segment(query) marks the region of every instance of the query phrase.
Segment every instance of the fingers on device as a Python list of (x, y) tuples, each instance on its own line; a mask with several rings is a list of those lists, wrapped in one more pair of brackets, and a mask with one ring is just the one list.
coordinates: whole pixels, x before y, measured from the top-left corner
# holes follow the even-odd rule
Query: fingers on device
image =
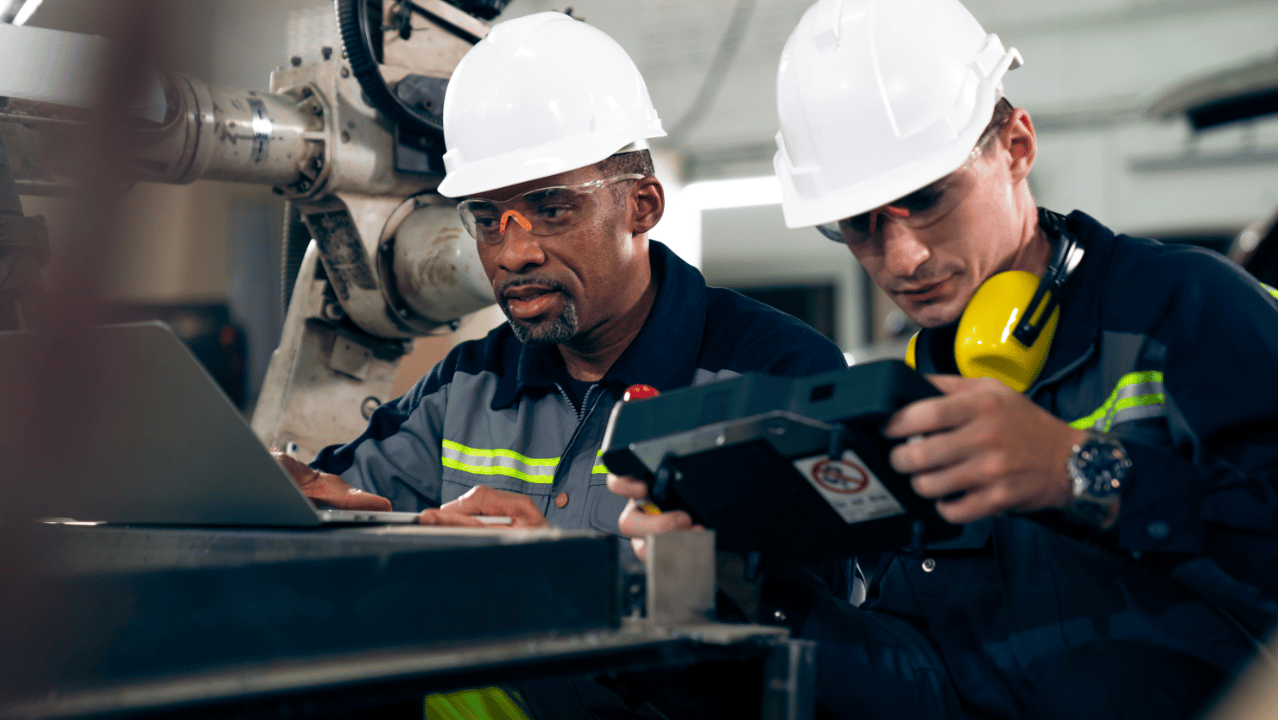
[(615, 405), (604, 442), (604, 461), (612, 473), (640, 478), (650, 484), (650, 500), (663, 510), (684, 509), (699, 523), (715, 530), (719, 549), (746, 553), (750, 563), (766, 569), (855, 555), (868, 556), (881, 551), (955, 537), (962, 528), (947, 523), (936, 514), (933, 501), (915, 496), (907, 478), (890, 469), (888, 453), (897, 442), (883, 437), (881, 430), (889, 415), (912, 401), (941, 394), (935, 387), (900, 361), (888, 360), (798, 379), (752, 375)]

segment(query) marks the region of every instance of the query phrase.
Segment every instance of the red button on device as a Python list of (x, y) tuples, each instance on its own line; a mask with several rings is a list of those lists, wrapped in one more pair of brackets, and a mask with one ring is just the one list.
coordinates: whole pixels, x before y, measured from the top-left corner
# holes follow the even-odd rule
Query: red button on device
[(643, 384), (636, 384), (627, 388), (623, 395), (623, 401), (639, 400), (658, 396), (660, 393), (657, 389), (649, 385)]

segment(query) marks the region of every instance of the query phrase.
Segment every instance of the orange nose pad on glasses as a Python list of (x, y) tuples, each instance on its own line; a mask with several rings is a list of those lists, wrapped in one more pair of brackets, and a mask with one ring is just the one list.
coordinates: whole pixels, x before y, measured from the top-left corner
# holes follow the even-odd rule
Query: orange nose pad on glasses
[(516, 210), (511, 209), (504, 212), (500, 219), (499, 234), (504, 235), (507, 225), (508, 220), (513, 218), (520, 227), (527, 231), (532, 231), (532, 223)]
[(896, 217), (908, 217), (910, 213), (909, 209), (888, 205), (875, 210), (871, 212), (869, 230), (871, 234), (875, 232), (876, 221), (880, 213), (884, 212)]

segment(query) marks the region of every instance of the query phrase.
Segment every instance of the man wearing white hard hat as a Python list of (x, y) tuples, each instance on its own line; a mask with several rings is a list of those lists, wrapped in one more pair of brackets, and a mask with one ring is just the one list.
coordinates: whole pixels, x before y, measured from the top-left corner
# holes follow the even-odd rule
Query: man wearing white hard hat
[[(665, 135), (640, 73), (622, 48), (604, 33), (561, 13), (546, 12), (500, 23), (458, 63), (448, 87), (443, 110), (447, 174), (438, 192), (459, 199), (459, 212), (509, 322), (478, 341), (462, 343), (405, 395), (375, 410), (365, 434), (347, 445), (328, 448), (294, 474), (307, 493), (339, 506), (421, 511), (424, 524), (480, 525), (473, 515), (513, 516), (515, 527), (553, 526), (614, 532), (625, 501), (608, 491), (599, 455), (610, 410), (628, 392), (664, 391), (753, 371), (799, 377), (845, 366), (838, 347), (796, 319), (728, 290), (707, 287), (699, 272), (649, 235), (665, 209), (662, 185), (654, 176), (647, 140)], [(588, 683), (557, 695), (611, 718), (629, 716), (602, 688)], [(537, 717), (564, 717), (568, 710), (543, 705), (546, 694), (524, 691), (525, 710)]]
[(843, 365), (838, 347), (795, 319), (730, 291), (706, 287), (701, 274), (647, 234), (663, 216), (664, 193), (654, 173), (646, 140), (665, 135), (641, 76), (623, 49), (603, 32), (558, 12), (545, 12), (497, 24), (458, 64), (448, 86), (443, 112), (447, 174), (438, 192), (458, 199), (463, 226), (474, 238), (495, 294), (509, 321), (482, 340), (460, 344), (406, 395), (376, 410), (364, 435), (347, 445), (324, 449), (312, 466), (370, 494), (386, 497), (398, 509), (426, 510), (424, 522), (467, 522), (463, 515), (514, 513), (516, 525), (541, 524), (615, 531), (622, 501), (607, 492), (597, 454), (610, 408), (632, 385), (643, 384), (660, 391), (750, 371), (802, 376)]
[[(779, 148), (775, 161), (789, 227), (817, 226), (822, 235), (847, 245), (877, 284), (924, 330), (911, 342), (910, 359), (945, 395), (911, 404), (889, 419), (884, 434), (913, 441), (895, 447), (890, 461), (949, 521), (966, 525), (961, 538), (914, 554), (895, 552), (859, 560), (875, 569), (868, 599), (856, 607), (803, 573), (772, 583), (768, 602), (796, 634), (817, 641), (818, 702), (831, 716), (852, 718), (1193, 717), (1271, 631), (1278, 616), (1278, 295), (1213, 253), (1116, 235), (1080, 211), (1064, 216), (1036, 207), (1027, 180), (1038, 146), (1030, 115), (1003, 99), (1002, 76), (1023, 63), (1019, 53), (985, 31), (957, 0), (821, 0), (809, 9), (785, 46), (778, 75)], [(634, 536), (652, 530), (652, 521), (631, 513), (621, 527)], [(637, 497), (645, 488), (615, 478), (613, 489)]]

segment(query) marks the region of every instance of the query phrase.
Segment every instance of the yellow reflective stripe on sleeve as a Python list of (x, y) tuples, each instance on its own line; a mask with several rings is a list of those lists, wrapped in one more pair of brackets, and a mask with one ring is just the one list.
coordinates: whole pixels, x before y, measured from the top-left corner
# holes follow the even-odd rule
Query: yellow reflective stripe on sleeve
[[(1162, 406), (1165, 402), (1163, 387), (1164, 377), (1162, 371), (1142, 371), (1127, 374), (1122, 377), (1105, 402), (1096, 411), (1069, 423), (1071, 427), (1078, 429), (1093, 429), (1106, 432), (1117, 422), (1153, 417), (1163, 414)], [(1143, 408), (1137, 411), (1133, 408)]]
[(531, 458), (509, 450), (501, 449), (483, 449), (471, 448), (446, 439), (441, 442), (441, 464), (445, 467), (464, 472), (481, 475), (503, 475), (516, 478), (530, 483), (543, 484), (553, 483), (555, 469), (559, 463), (559, 458)]
[(1278, 299), (1278, 289), (1263, 283), (1261, 283), (1263, 288), (1276, 299)]
[(1132, 407), (1166, 402), (1164, 393), (1152, 393), (1154, 394), (1143, 395), (1120, 399), (1115, 406), (1115, 411), (1120, 411)]
[(487, 687), (454, 692), (446, 695), (437, 693), (426, 696), (424, 712), (425, 720), (530, 720), (506, 691), (497, 687)]
[[(607, 474), (610, 472), (607, 468), (605, 464), (601, 462), (597, 462), (592, 468), (592, 474)], [(597, 451), (596, 457), (602, 457), (604, 451), (602, 448)]]
[(1079, 429), (1088, 429), (1093, 427), (1098, 420), (1103, 420), (1108, 411), (1107, 406), (1102, 406), (1101, 408), (1089, 415), (1070, 422), (1069, 424), (1072, 428)]
[(1162, 416), (1166, 414), (1163, 396), (1159, 395), (1157, 399), (1123, 408), (1118, 408), (1111, 419), (1110, 426), (1136, 420)]

